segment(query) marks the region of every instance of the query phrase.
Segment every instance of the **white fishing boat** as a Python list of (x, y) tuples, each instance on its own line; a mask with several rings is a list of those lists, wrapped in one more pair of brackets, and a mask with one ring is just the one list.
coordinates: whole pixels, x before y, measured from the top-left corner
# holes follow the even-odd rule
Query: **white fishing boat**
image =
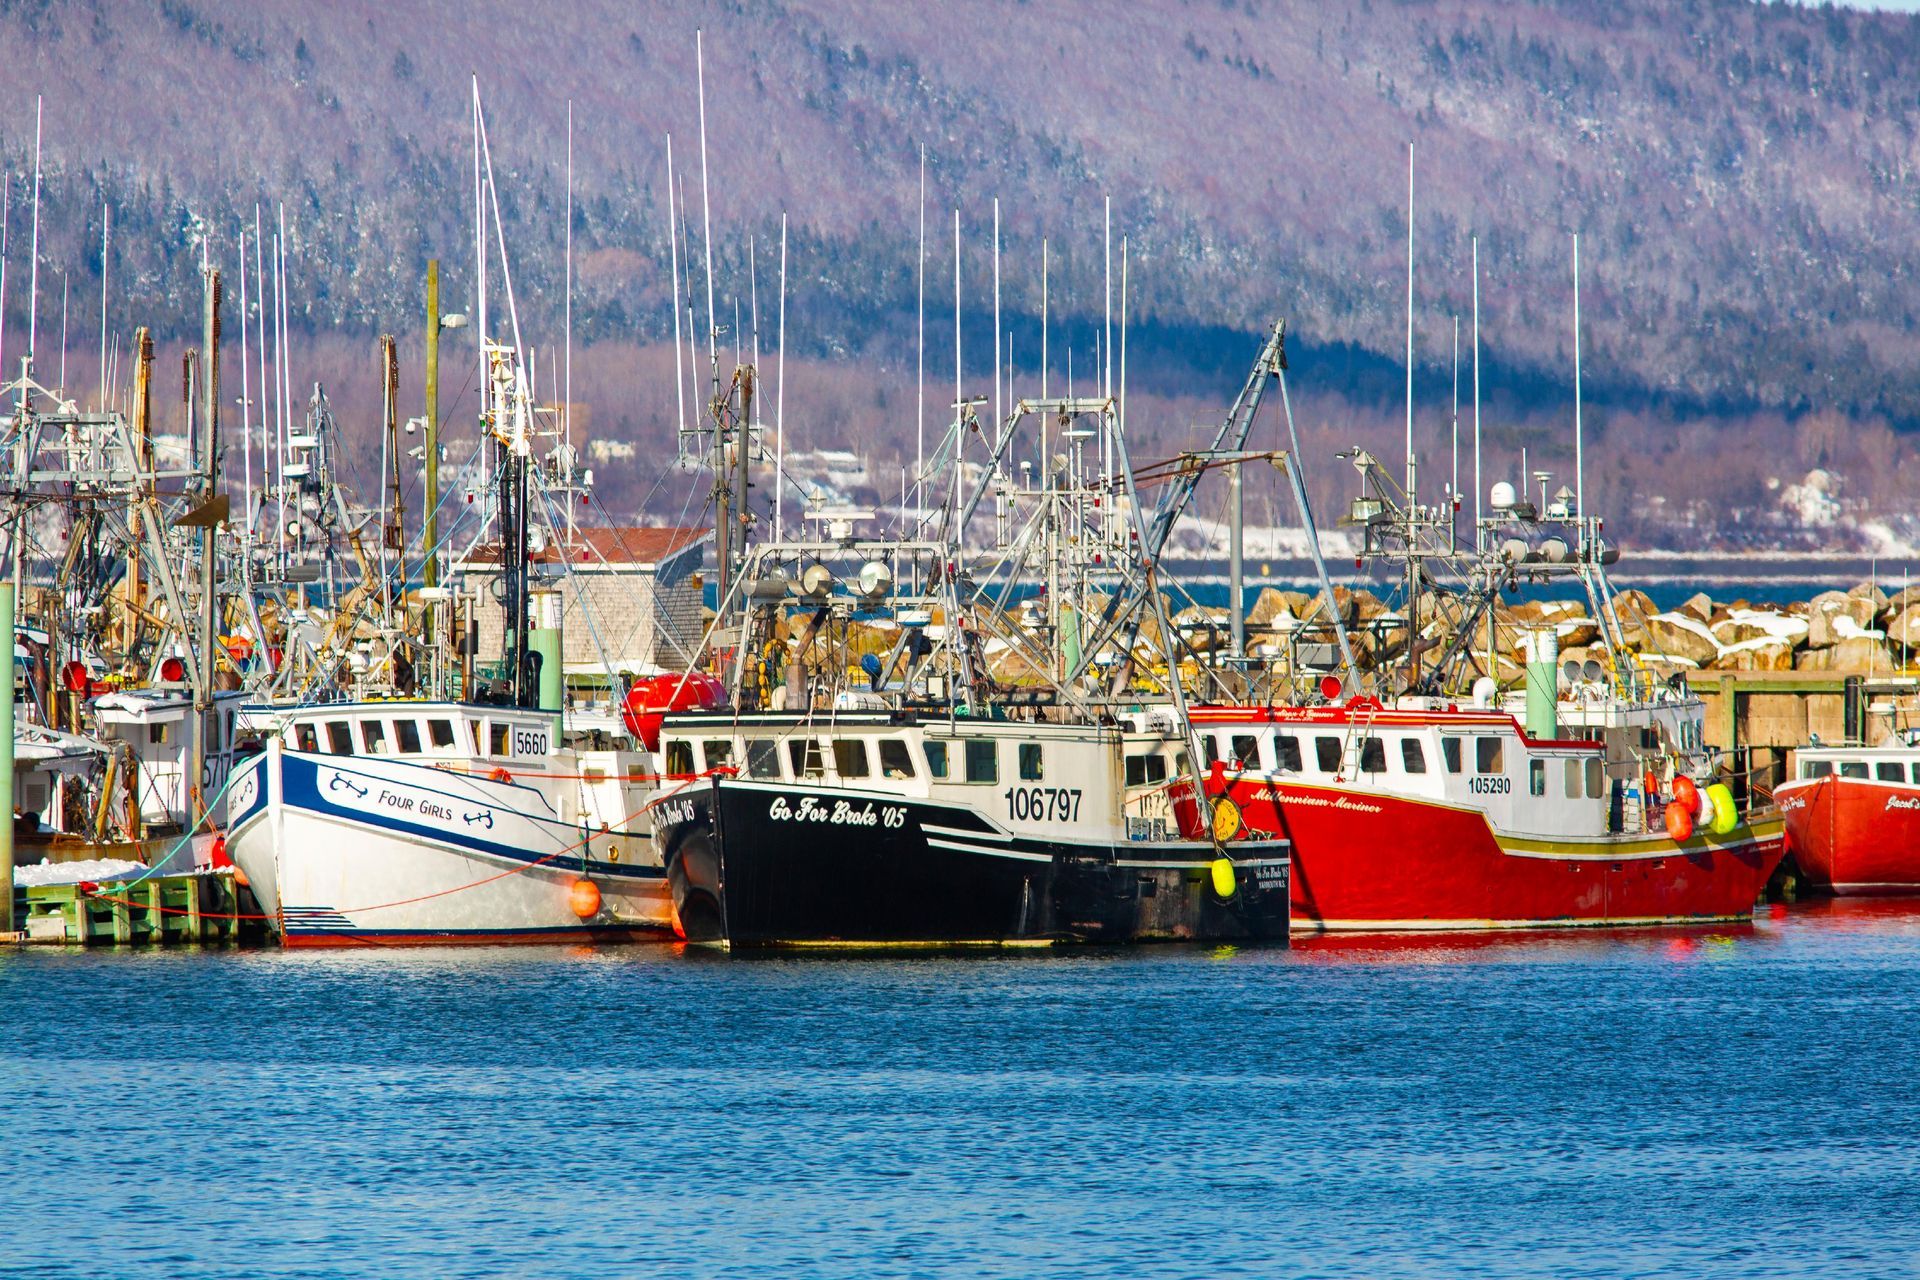
[(558, 742), (553, 714), (522, 708), (395, 700), (322, 705), (294, 710), (251, 708), (248, 718), (273, 724), (263, 750), (242, 759), (228, 794), (227, 848), (272, 928), (289, 947), (360, 944), (545, 942), (660, 936), (673, 924), (664, 871), (652, 850), (649, 805), (660, 789), (651, 754), (642, 750), (577, 750)]

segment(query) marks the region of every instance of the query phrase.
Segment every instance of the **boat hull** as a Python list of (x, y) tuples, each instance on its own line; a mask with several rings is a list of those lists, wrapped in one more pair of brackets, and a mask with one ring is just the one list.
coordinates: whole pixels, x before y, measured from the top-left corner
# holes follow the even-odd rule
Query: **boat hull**
[[(382, 758), (332, 759), (276, 749), (247, 762), (230, 792), (228, 848), (268, 923), (287, 947), (435, 944), (479, 944), (668, 939), (672, 914), (665, 878), (646, 841), (602, 834), (591, 839), (559, 817), (537, 787)], [(574, 911), (573, 886), (582, 877), (593, 880), (600, 894), (599, 908), (584, 918)]]
[(1293, 842), (1292, 912), (1295, 929), (1318, 931), (1478, 930), (1672, 924), (1747, 919), (1785, 849), (1778, 817), (1738, 828), (1725, 836), (1697, 835), (1683, 843), (1648, 835), (1561, 841), (1529, 840), (1495, 831), (1477, 809), (1408, 797), (1286, 782), (1240, 780), (1231, 792), (1253, 825), (1283, 831)]
[(1906, 895), (1920, 892), (1920, 788), (1881, 781), (1830, 776), (1782, 785), (1776, 796), (1785, 817), (1788, 848), (1810, 887), (1843, 896)]
[(655, 839), (669, 877), (681, 930), (688, 939), (742, 946), (808, 945), (953, 945), (1061, 941), (1286, 940), (1288, 859), (1283, 843), (1250, 847), (1235, 859), (1235, 893), (1223, 899), (1210, 884), (1211, 846), (1188, 841), (1138, 842), (1098, 845), (1029, 838), (998, 827), (971, 808), (890, 794), (763, 784), (721, 777), (670, 796), (655, 809)]

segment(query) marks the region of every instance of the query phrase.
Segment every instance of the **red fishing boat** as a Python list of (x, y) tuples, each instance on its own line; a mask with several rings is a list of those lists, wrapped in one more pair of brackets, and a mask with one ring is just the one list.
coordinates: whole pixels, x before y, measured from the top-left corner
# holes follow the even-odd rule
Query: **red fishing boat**
[[(1701, 702), (1683, 692), (1637, 707), (1579, 699), (1568, 707), (1584, 723), (1565, 736), (1529, 734), (1512, 713), (1489, 706), (1465, 708), (1430, 698), (1404, 698), (1390, 706), (1368, 697), (1318, 707), (1197, 707), (1193, 726), (1210, 763), (1215, 825), (1239, 823), (1291, 839), (1294, 863), (1291, 906), (1295, 930), (1356, 931), (1456, 930), (1645, 925), (1746, 919), (1784, 853), (1778, 813), (1744, 813), (1724, 784), (1694, 783), (1687, 772), (1700, 761)], [(1190, 797), (1180, 809), (1187, 823), (1198, 822)]]
[(1900, 895), (1920, 893), (1920, 744), (1907, 743), (1877, 747), (1808, 747), (1797, 751), (1796, 776), (1778, 789), (1777, 800), (1785, 818), (1787, 846), (1809, 886), (1839, 895)]

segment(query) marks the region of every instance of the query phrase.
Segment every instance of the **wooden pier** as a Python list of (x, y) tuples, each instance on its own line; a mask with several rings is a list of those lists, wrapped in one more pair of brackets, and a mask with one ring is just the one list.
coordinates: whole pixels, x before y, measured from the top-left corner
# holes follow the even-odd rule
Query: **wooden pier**
[(159, 875), (87, 883), (19, 887), (14, 890), (18, 940), (26, 943), (80, 946), (233, 942), (241, 936), (238, 888), (231, 868), (214, 873)]

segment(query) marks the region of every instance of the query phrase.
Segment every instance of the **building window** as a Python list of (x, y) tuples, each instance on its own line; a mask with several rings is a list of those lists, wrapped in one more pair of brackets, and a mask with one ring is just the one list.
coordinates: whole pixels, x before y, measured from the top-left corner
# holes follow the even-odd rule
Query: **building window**
[(878, 745), (881, 775), (889, 779), (912, 779), (915, 775), (914, 762), (907, 744), (900, 739), (881, 739)]
[(1303, 768), (1301, 747), (1298, 738), (1293, 735), (1281, 735), (1276, 740), (1279, 769), (1284, 772), (1300, 773)]
[(329, 721), (326, 725), (329, 753), (337, 755), (354, 755), (354, 750), (352, 739), (351, 725), (347, 722)]
[(1451, 774), (1459, 774), (1462, 770), (1462, 750), (1460, 738), (1448, 736), (1442, 739), (1443, 753), (1446, 771)]
[(840, 738), (834, 740), (833, 745), (836, 772), (841, 778), (860, 779), (868, 777), (870, 772), (869, 755), (866, 740), (858, 738)]
[(792, 774), (796, 778), (819, 778), (824, 776), (824, 764), (819, 742), (816, 738), (807, 737), (790, 739), (788, 743), (788, 751)]
[(964, 751), (966, 781), (970, 783), (992, 783), (998, 781), (997, 754), (997, 745), (993, 740), (966, 740)]
[(1586, 760), (1585, 769), (1586, 795), (1591, 799), (1601, 798), (1604, 790), (1604, 769), (1603, 762), (1597, 756)]
[(413, 754), (420, 753), (422, 745), (417, 721), (410, 719), (399, 719), (394, 722), (396, 749), (402, 753)]
[(1536, 797), (1544, 796), (1546, 792), (1546, 765), (1544, 760), (1534, 759), (1529, 762), (1529, 794)]
[(454, 732), (451, 721), (444, 719), (430, 719), (427, 723), (431, 745), (436, 748), (448, 748), (454, 744)]
[(780, 772), (777, 745), (773, 740), (751, 739), (746, 742), (746, 757), (748, 776), (758, 779), (780, 779)]
[(1408, 737), (1401, 739), (1401, 752), (1404, 771), (1409, 774), (1424, 774), (1427, 770), (1422, 742), (1419, 738)]
[(948, 743), (928, 740), (924, 745), (929, 767), (930, 777), (943, 780), (949, 776), (948, 757)]
[(1018, 746), (1018, 775), (1022, 781), (1040, 781), (1043, 777), (1043, 757), (1041, 745), (1036, 743), (1025, 743)]
[(665, 758), (665, 772), (671, 778), (684, 778), (695, 774), (695, 768), (692, 744), (684, 740), (671, 740), (666, 743)]
[(1386, 769), (1386, 754), (1383, 740), (1375, 735), (1362, 738), (1360, 756), (1360, 767), (1362, 772), (1375, 774), (1384, 773)]
[(1476, 740), (1476, 760), (1477, 772), (1484, 774), (1504, 772), (1504, 762), (1503, 741), (1497, 737), (1481, 737)]
[(732, 763), (732, 750), (733, 744), (731, 740), (706, 740), (702, 744), (705, 768), (711, 770), (730, 767)]
[(1324, 773), (1339, 773), (1342, 753), (1340, 738), (1332, 736), (1316, 736), (1315, 741), (1317, 768)]

